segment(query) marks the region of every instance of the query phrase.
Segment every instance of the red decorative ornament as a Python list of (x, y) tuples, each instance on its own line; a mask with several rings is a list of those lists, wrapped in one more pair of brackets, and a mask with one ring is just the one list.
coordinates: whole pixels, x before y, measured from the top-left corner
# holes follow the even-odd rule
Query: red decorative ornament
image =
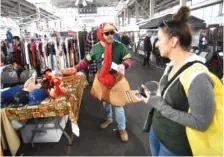
[(54, 78), (53, 81), (55, 91), (56, 97), (60, 96), (62, 93), (62, 92), (59, 86), (60, 86), (61, 82), (62, 81), (58, 78)]
[(52, 72), (51, 71), (47, 71), (44, 76), (45, 78), (51, 80), (52, 78)]

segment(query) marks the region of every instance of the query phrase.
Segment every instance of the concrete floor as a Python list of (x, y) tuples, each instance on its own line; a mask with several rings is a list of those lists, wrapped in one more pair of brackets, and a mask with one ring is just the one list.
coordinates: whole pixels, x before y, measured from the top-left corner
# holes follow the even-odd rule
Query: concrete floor
[[(115, 123), (108, 128), (104, 130), (100, 130), (99, 127), (100, 122), (103, 120), (104, 110), (101, 102), (93, 98), (89, 97), (89, 88), (87, 88), (84, 95), (83, 99), (83, 103), (81, 107), (80, 114), (79, 124), (80, 128), (80, 138), (74, 137), (74, 143), (71, 147), (71, 151), (70, 155), (75, 156), (139, 156), (147, 156), (151, 155), (149, 150), (148, 137), (148, 133), (142, 133), (142, 129), (146, 115), (148, 111), (148, 107), (145, 103), (140, 103), (129, 105), (125, 107), (127, 122), (127, 131), (129, 135), (129, 140), (127, 143), (123, 143), (120, 141), (118, 132), (116, 130), (116, 125)], [(139, 56), (133, 54), (134, 63), (131, 69), (126, 72), (127, 77), (132, 88), (133, 89), (137, 89), (137, 86), (148, 81), (154, 80), (158, 81), (162, 74), (163, 70), (158, 70), (153, 66), (146, 68), (141, 67), (142, 58)], [(61, 139), (58, 143), (37, 143), (33, 149), (30, 144), (23, 144), (18, 152), (18, 155), (31, 156), (65, 156), (66, 154), (65, 150), (67, 149), (67, 139), (63, 135)], [(71, 134), (70, 124), (71, 123), (67, 123), (66, 130)]]

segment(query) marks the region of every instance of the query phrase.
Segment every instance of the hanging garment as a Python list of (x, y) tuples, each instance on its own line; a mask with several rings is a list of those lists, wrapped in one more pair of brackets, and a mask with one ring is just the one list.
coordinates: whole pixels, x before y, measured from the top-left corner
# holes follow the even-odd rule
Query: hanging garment
[(29, 49), (28, 44), (30, 44), (26, 41), (25, 41), (24, 46), (26, 61), (27, 66), (28, 64), (28, 69), (31, 69), (31, 64), (29, 56)]
[(58, 54), (57, 58), (58, 64), (59, 67), (57, 68), (61, 69), (65, 69), (66, 67), (65, 63), (66, 65), (65, 61), (66, 63), (65, 59), (64, 55), (65, 57), (62, 47), (63, 46), (59, 44), (58, 47), (58, 51), (57, 56)]
[(39, 55), (41, 56), (39, 56), (40, 60), (40, 64), (42, 69), (46, 69), (46, 65), (45, 60), (43, 49), (43, 44), (41, 41), (38, 46)]
[(18, 64), (23, 65), (22, 61), (21, 52), (21, 45), (19, 41), (18, 43), (14, 45), (13, 52), (13, 62), (17, 62)]
[(77, 41), (78, 40), (74, 39), (72, 41), (72, 47), (74, 55), (74, 65), (75, 65), (79, 62), (79, 58), (78, 60), (79, 57), (78, 54), (77, 45)]
[(47, 45), (47, 52), (46, 50), (47, 53), (49, 65), (52, 70), (54, 70), (55, 66), (55, 56), (56, 52), (54, 43), (53, 42), (49, 42)]
[(45, 60), (46, 68), (50, 66), (49, 65), (47, 53), (47, 42), (45, 41), (43, 45), (44, 55)]
[(33, 63), (32, 54), (31, 47), (31, 43), (28, 43), (27, 47), (28, 49), (28, 53), (30, 66), (31, 70), (33, 67)]
[[(36, 54), (36, 67), (37, 75), (40, 76), (41, 76), (41, 56), (39, 51), (37, 49)], [(37, 47), (38, 47), (37, 43), (36, 46)]]
[(70, 61), (70, 65), (71, 67), (74, 66), (74, 50), (72, 40), (69, 40), (69, 44), (68, 45), (69, 49)]
[(35, 70), (37, 66), (37, 57), (36, 59), (37, 53), (36, 52), (37, 50), (35, 42), (33, 42), (31, 43), (31, 47), (32, 61), (32, 66)]
[(69, 47), (69, 40), (66, 40), (66, 45), (67, 55), (66, 56), (68, 64), (68, 68), (72, 67), (71, 66), (70, 59), (70, 54), (69, 50), (70, 52)]
[(82, 60), (85, 56), (85, 44), (87, 37), (87, 32), (79, 32), (79, 42), (80, 52), (81, 58)]
[[(92, 46), (98, 42), (97, 38), (96, 33), (92, 31), (92, 32), (89, 33), (87, 38), (86, 45), (86, 55), (89, 54), (92, 48)], [(95, 73), (97, 72), (96, 61), (94, 60), (89, 66), (90, 73), (96, 74)]]
[(66, 69), (67, 67), (67, 59), (65, 53), (63, 51), (61, 59), (62, 66), (62, 69)]
[(67, 57), (67, 51), (66, 46), (64, 41), (62, 44), (62, 49), (64, 53), (63, 53), (65, 64), (66, 64), (66, 68), (68, 68), (69, 67)]
[(12, 33), (8, 30), (6, 34), (6, 38), (8, 42), (9, 43), (13, 43), (13, 37)]
[(21, 55), (22, 63), (24, 66), (28, 64), (26, 59), (25, 46), (25, 42), (23, 39), (23, 42), (20, 42), (21, 48)]

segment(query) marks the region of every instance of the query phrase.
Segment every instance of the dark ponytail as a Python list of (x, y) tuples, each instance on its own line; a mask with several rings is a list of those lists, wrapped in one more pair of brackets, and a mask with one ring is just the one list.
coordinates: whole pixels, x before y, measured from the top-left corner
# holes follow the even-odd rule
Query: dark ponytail
[(188, 50), (190, 48), (192, 40), (192, 34), (190, 26), (188, 22), (189, 22), (190, 14), (190, 10), (188, 7), (184, 6), (180, 8), (177, 13), (173, 16), (172, 20), (168, 21), (163, 21), (159, 26), (159, 28), (163, 28), (168, 33), (169, 37), (177, 37), (179, 38), (180, 46), (183, 48)]
[(174, 14), (172, 20), (173, 18), (173, 20), (187, 23), (189, 21), (190, 15), (190, 9), (188, 7), (184, 6), (182, 7), (181, 7), (175, 15)]

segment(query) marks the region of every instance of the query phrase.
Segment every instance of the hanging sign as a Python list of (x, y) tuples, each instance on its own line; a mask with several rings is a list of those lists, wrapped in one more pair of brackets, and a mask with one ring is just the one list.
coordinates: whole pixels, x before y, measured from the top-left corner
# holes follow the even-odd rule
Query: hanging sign
[(77, 33), (72, 31), (68, 31), (64, 32), (60, 32), (60, 35), (63, 37), (72, 37), (76, 36)]
[(78, 11), (79, 14), (96, 14), (97, 12), (97, 7), (94, 5), (89, 5), (85, 7), (81, 6), (79, 6)]

